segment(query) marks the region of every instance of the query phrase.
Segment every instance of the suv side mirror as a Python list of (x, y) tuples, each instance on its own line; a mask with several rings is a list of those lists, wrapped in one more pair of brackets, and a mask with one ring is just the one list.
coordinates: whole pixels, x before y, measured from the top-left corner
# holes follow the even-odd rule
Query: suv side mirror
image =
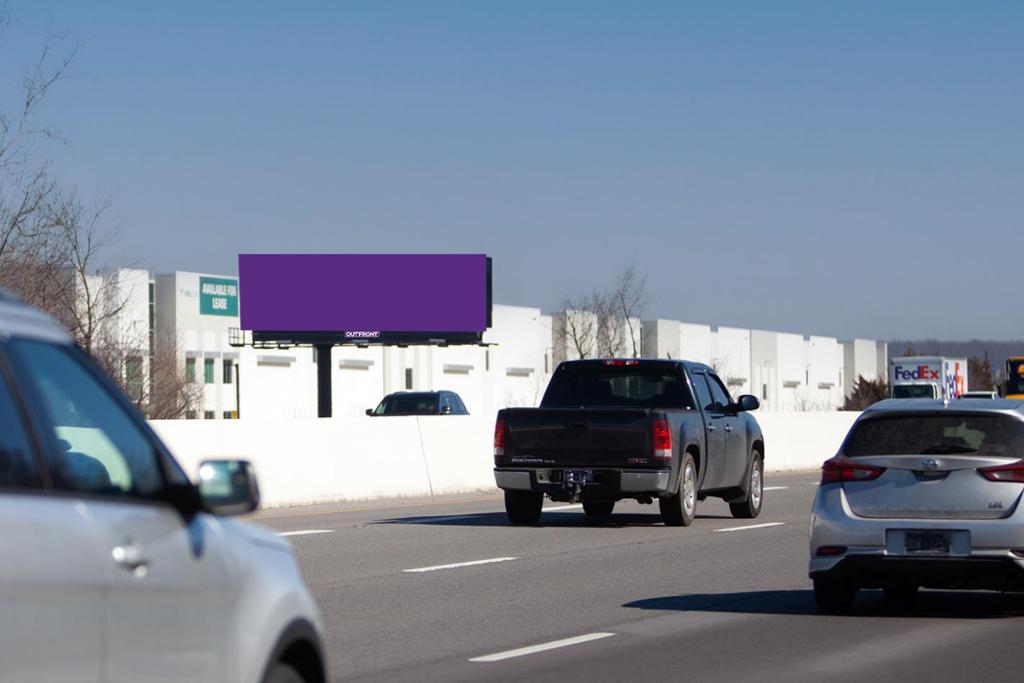
[(741, 395), (738, 399), (735, 405), (737, 412), (744, 412), (757, 410), (760, 406), (759, 399), (755, 396), (747, 394), (749, 395)]
[(370, 408), (371, 409), (366, 409), (365, 414), (368, 416), (373, 416), (374, 414), (374, 409)]
[(206, 510), (211, 513), (219, 515), (235, 515), (249, 513), (258, 507), (260, 498), (258, 484), (251, 465), (247, 460), (208, 460), (201, 463), (198, 470), (198, 484), (199, 494)]

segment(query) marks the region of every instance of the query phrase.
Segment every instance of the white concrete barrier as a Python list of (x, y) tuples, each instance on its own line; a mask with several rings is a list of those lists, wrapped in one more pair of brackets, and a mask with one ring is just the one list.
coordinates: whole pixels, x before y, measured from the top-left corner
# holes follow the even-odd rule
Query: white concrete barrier
[(825, 460), (836, 454), (851, 425), (860, 414), (860, 412), (761, 412), (755, 413), (765, 438), (765, 472), (776, 472), (818, 469)]
[[(259, 478), (264, 508), (324, 502), (407, 496), (426, 496), (494, 489), (492, 469), (493, 418), (480, 416), (442, 416), (434, 417), (354, 417), (323, 419), (312, 418), (261, 420), (190, 420), (154, 421), (150, 423), (193, 478), (200, 461), (217, 458), (243, 458), (251, 461)], [(824, 460), (834, 455), (858, 412), (770, 413), (756, 414), (765, 435), (767, 472), (817, 469)]]

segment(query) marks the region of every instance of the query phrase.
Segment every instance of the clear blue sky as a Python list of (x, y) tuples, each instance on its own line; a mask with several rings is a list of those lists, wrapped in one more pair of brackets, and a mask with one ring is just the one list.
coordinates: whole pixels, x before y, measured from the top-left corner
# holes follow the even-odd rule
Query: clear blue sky
[(649, 277), (650, 316), (849, 337), (1024, 338), (1024, 2), (486, 2), (76, 2), (14, 2), (17, 22), (0, 53), (0, 97), (8, 103), (18, 70), (39, 42), (47, 19), (82, 44), (75, 77), (50, 100), (46, 116), (74, 138), (72, 148), (51, 151), (58, 175), (87, 195), (110, 195), (124, 227), (123, 253), (148, 268), (235, 272), (238, 252), (484, 251), (495, 258), (497, 301), (554, 308), (565, 294), (606, 283), (630, 260)]

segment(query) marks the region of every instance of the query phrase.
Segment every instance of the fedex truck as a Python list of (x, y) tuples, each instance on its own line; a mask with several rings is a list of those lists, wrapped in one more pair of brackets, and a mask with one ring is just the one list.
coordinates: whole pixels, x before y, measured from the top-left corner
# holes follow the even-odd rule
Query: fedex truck
[(939, 356), (913, 356), (889, 359), (889, 381), (893, 398), (916, 398), (955, 399), (968, 390), (968, 377), (967, 360), (962, 358), (947, 358)]

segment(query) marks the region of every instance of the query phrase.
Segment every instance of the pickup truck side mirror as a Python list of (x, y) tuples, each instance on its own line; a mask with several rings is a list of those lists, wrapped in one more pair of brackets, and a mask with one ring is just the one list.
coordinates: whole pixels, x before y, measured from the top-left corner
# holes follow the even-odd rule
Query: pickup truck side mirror
[(744, 412), (757, 410), (760, 406), (760, 403), (757, 397), (749, 394), (747, 395), (741, 395), (734, 405), (736, 412)]
[(373, 416), (374, 414), (374, 409), (370, 408), (372, 409), (367, 409), (365, 410), (365, 414), (368, 416)]

